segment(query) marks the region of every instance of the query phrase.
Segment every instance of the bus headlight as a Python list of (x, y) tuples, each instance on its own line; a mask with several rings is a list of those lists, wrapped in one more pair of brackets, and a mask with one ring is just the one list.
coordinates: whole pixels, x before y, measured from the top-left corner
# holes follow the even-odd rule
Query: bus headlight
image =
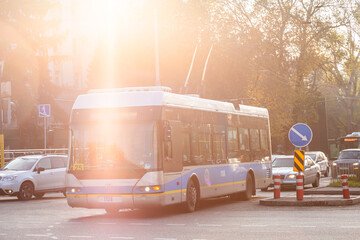
[(154, 186), (149, 186), (141, 187), (138, 189), (142, 192), (150, 193), (153, 192), (160, 192), (161, 190), (161, 186), (159, 185), (152, 185)]

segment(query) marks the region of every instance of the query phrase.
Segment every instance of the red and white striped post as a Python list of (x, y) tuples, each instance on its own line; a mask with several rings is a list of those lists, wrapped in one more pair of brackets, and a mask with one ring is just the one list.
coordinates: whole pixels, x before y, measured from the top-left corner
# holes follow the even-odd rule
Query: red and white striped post
[(343, 198), (346, 199), (350, 199), (350, 195), (348, 181), (348, 175), (346, 174), (342, 174), (341, 177), (342, 186), (343, 190), (342, 193), (343, 191)]
[(304, 176), (302, 174), (298, 174), (297, 176), (296, 174), (296, 192), (297, 200), (299, 201), (303, 200), (304, 192), (304, 183), (303, 185), (304, 180)]
[(274, 186), (274, 199), (276, 199), (280, 198), (281, 188), (281, 176), (279, 175), (275, 175), (273, 176)]

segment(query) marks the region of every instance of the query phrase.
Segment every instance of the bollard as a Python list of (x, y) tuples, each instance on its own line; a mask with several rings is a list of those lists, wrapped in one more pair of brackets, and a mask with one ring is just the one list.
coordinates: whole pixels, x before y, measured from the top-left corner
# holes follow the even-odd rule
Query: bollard
[(348, 181), (348, 175), (344, 174), (342, 174), (341, 177), (342, 186), (343, 190), (343, 198), (346, 199), (350, 199), (350, 195)]
[(296, 176), (296, 192), (297, 200), (299, 201), (303, 200), (304, 192), (304, 176), (300, 174), (299, 174), (297, 175)]
[(275, 175), (273, 176), (274, 186), (274, 199), (276, 199), (280, 198), (281, 186), (281, 179), (280, 175)]

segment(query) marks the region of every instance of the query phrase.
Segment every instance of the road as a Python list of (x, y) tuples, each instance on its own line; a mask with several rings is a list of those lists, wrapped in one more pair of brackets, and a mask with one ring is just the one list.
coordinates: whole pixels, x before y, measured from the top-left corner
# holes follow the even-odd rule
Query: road
[[(2, 217), (0, 221), (0, 239), (135, 239), (153, 239), (159, 240), (182, 239), (200, 239), (204, 240), (223, 239), (306, 239), (357, 239), (360, 234), (360, 207), (356, 205), (344, 207), (272, 207), (262, 206), (257, 203), (260, 198), (272, 196), (272, 191), (264, 192), (259, 191), (254, 199), (246, 202), (240, 201), (232, 201), (227, 198), (213, 199), (204, 201), (197, 212), (189, 214), (182, 213), (178, 206), (155, 212), (133, 211), (123, 211), (115, 216), (106, 215), (104, 210), (72, 209), (66, 205), (66, 199), (59, 194), (51, 194), (45, 195), (44, 199), (21, 202), (14, 198), (0, 198), (0, 213)], [(282, 192), (283, 196), (288, 195), (294, 195), (293, 191)], [(322, 179), (322, 184), (328, 180)]]

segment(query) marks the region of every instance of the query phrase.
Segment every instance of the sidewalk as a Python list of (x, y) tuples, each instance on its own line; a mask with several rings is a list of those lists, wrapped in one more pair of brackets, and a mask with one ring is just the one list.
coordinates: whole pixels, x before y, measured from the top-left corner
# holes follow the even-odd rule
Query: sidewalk
[(297, 201), (296, 196), (296, 192), (291, 196), (282, 197), (278, 199), (270, 198), (260, 200), (260, 205), (273, 206), (342, 206), (360, 204), (360, 188), (350, 188), (350, 199), (343, 199), (342, 192), (342, 188), (326, 187), (316, 188), (308, 189), (304, 190), (304, 197), (302, 201)]

